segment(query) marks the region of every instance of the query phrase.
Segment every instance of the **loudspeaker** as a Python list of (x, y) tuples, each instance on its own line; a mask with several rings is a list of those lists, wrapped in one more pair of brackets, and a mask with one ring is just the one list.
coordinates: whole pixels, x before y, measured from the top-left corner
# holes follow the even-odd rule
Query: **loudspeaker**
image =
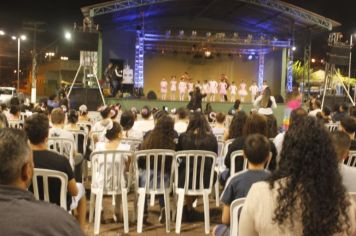
[(95, 111), (101, 104), (102, 106), (102, 101), (100, 93), (99, 88), (91, 88), (73, 87), (71, 93), (69, 97), (70, 101), (70, 108), (78, 110), (79, 106), (83, 104), (85, 104), (88, 108), (88, 110)]
[(350, 46), (348, 45), (333, 45), (329, 47), (329, 53), (327, 53), (328, 62), (331, 64), (339, 65), (343, 65), (345, 66), (349, 64)]
[(155, 92), (153, 91), (149, 91), (147, 95), (147, 99), (152, 100), (156, 100), (157, 98), (157, 96)]
[(346, 96), (327, 95), (326, 94), (324, 102), (324, 106), (326, 106), (332, 109), (337, 105), (340, 105), (346, 102), (348, 102), (347, 98), (346, 97)]
[(73, 32), (73, 41), (74, 47), (79, 49), (81, 51), (96, 51), (98, 50), (98, 46), (99, 36), (98, 32), (84, 32), (77, 31)]

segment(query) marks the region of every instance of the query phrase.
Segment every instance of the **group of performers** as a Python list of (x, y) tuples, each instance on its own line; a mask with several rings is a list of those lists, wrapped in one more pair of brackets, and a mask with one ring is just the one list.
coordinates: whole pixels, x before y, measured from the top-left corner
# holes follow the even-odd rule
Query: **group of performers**
[[(256, 82), (253, 82), (247, 90), (247, 84), (242, 80), (238, 88), (234, 81), (230, 83), (226, 75), (221, 74), (219, 81), (213, 79), (209, 80), (205, 80), (202, 84), (198, 79), (195, 83), (192, 78), (189, 77), (188, 73), (184, 73), (178, 81), (176, 76), (171, 76), (170, 82), (163, 78), (160, 83), (161, 100), (167, 100), (168, 87), (170, 91), (170, 100), (174, 101), (176, 98), (177, 90), (179, 95), (179, 101), (190, 100), (190, 93), (193, 92), (196, 87), (200, 89), (201, 93), (206, 95), (203, 100), (205, 101), (216, 102), (216, 96), (220, 96), (219, 97), (220, 102), (228, 101), (227, 97), (228, 91), (230, 94), (230, 101), (233, 102), (238, 98), (241, 102), (245, 101), (246, 96), (251, 95), (251, 102), (253, 103), (258, 93), (260, 92)], [(263, 88), (267, 87), (266, 81), (264, 81)]]

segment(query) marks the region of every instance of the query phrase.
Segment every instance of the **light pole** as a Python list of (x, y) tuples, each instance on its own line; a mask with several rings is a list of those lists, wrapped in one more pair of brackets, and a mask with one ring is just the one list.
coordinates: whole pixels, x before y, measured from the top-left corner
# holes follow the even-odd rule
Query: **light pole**
[(26, 35), (22, 35), (20, 36), (12, 36), (13, 41), (14, 40), (17, 40), (18, 45), (17, 66), (17, 91), (19, 91), (20, 83), (20, 54), (21, 44), (21, 40), (23, 40), (23, 41), (27, 39)]

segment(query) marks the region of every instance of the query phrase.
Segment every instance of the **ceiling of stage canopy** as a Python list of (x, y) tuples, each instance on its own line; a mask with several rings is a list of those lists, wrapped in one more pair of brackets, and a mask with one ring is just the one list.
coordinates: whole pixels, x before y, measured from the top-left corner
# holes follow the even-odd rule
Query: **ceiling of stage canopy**
[(221, 32), (223, 31), (259, 33), (281, 37), (291, 37), (293, 31), (295, 36), (302, 34), (307, 29), (318, 32), (331, 30), (340, 25), (340, 23), (280, 0), (120, 0), (104, 2), (99, 4), (83, 7), (82, 11), (84, 15), (93, 17), (95, 22), (99, 24), (102, 29), (112, 27), (125, 30), (135, 30), (137, 26), (144, 25), (145, 30), (152, 31), (180, 30), (215, 31)]

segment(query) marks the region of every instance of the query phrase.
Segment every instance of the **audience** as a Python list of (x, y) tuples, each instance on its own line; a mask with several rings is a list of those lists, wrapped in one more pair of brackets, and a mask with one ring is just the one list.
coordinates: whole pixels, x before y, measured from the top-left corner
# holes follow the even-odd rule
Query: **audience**
[(351, 150), (356, 150), (356, 142), (355, 138), (356, 126), (356, 118), (348, 116), (347, 116), (341, 120), (340, 126), (340, 130), (345, 132), (348, 134), (351, 141), (350, 151)]
[(313, 117), (317, 117), (315, 116), (320, 112), (322, 112), (321, 108), (321, 104), (320, 100), (314, 99), (315, 100), (311, 100), (311, 110), (308, 115)]
[(235, 199), (247, 197), (246, 196), (249, 190), (254, 183), (265, 180), (269, 176), (269, 172), (263, 169), (266, 163), (270, 157), (270, 145), (268, 139), (264, 136), (260, 134), (253, 134), (248, 136), (245, 142), (243, 150), (244, 150), (244, 156), (248, 161), (248, 170), (237, 173), (229, 178), (225, 188), (221, 196), (221, 200), (223, 204), (222, 223), (216, 227), (213, 234), (217, 236), (230, 236), (230, 205)]
[(226, 114), (220, 112), (216, 114), (216, 121), (213, 128), (212, 129), (213, 134), (218, 137), (220, 136), (222, 137), (221, 141), (222, 139), (223, 141), (223, 137), (227, 136), (227, 132), (228, 132), (226, 128), (225, 127)]
[(88, 111), (87, 106), (83, 104), (83, 106), (82, 104), (79, 108), (79, 114), (78, 121), (81, 122), (90, 122), (90, 120), (88, 116)]
[(271, 89), (268, 87), (267, 87), (263, 90), (262, 95), (261, 95), (257, 97), (253, 104), (254, 106), (254, 107), (258, 108), (257, 112), (260, 114), (265, 115), (272, 115), (273, 113), (273, 109), (277, 108), (277, 105), (275, 99), (271, 94)]
[(339, 105), (337, 110), (332, 117), (333, 122), (337, 122), (343, 120), (347, 115), (348, 117), (348, 106), (345, 102), (344, 104)]
[(185, 108), (181, 107), (182, 108), (178, 108), (176, 117), (176, 121), (174, 125), (174, 128), (177, 132), (179, 134), (186, 132), (188, 125), (188, 115), (189, 111)]
[[(67, 158), (54, 152), (48, 150), (47, 143), (49, 132), (49, 120), (44, 114), (38, 113), (40, 114), (34, 114), (26, 119), (24, 128), (29, 139), (31, 148), (33, 151), (34, 168), (39, 168), (59, 171), (65, 173), (68, 178), (68, 183), (67, 206), (69, 210), (77, 209), (78, 213), (78, 220), (83, 230), (85, 226), (86, 208), (85, 190), (83, 184), (76, 182), (73, 171)], [(60, 182), (56, 180), (49, 180), (50, 201), (59, 205), (60, 201)]]
[(34, 169), (34, 165), (30, 147), (27, 141), (26, 134), (22, 131), (4, 128), (0, 130), (0, 207), (1, 211), (0, 226), (2, 235), (34, 235), (38, 236), (59, 235), (65, 235), (69, 236), (78, 235), (84, 235), (75, 219), (63, 209), (55, 205), (41, 201), (35, 200), (33, 194), (27, 190), (31, 183)]
[(140, 120), (135, 121), (133, 128), (136, 132), (140, 132), (142, 138), (145, 134), (145, 133), (154, 128), (154, 122), (151, 115), (151, 111), (149, 107), (148, 106), (144, 106), (141, 110), (141, 115), (142, 119)]
[(71, 109), (67, 114), (67, 124), (65, 125), (65, 129), (69, 131), (72, 130), (81, 130), (79, 126), (77, 125), (79, 118), (77, 111), (73, 109)]
[(247, 116), (245, 112), (243, 111), (238, 111), (233, 117), (226, 136), (225, 135), (225, 140), (234, 139), (238, 138), (243, 136), (243, 128), (247, 119)]
[(256, 183), (251, 187), (243, 207), (239, 224), (239, 235), (337, 235), (353, 235), (356, 229), (355, 220), (355, 204), (342, 184), (342, 179), (338, 169), (338, 163), (335, 151), (328, 131), (312, 117), (306, 117), (299, 126), (290, 127), (285, 136), (279, 166), (272, 174), (268, 181)]
[(8, 120), (19, 120), (21, 119), (21, 115), (20, 110), (18, 105), (11, 105), (9, 113)]

